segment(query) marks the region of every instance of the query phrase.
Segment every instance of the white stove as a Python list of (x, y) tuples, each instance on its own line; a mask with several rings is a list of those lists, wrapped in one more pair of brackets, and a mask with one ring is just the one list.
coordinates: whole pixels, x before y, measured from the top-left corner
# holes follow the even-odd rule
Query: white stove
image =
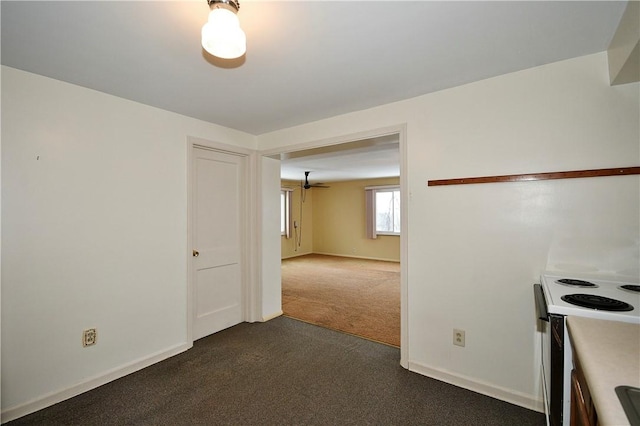
[(606, 320), (640, 324), (640, 292), (636, 291), (640, 289), (638, 281), (576, 276), (572, 274), (562, 276), (557, 273), (543, 273), (540, 278), (540, 285), (534, 285), (541, 335), (542, 383), (547, 424), (553, 426), (570, 425), (570, 392), (573, 357), (571, 344), (566, 325), (566, 317), (570, 315)]
[[(607, 320), (627, 322), (640, 324), (640, 293), (625, 288), (634, 288), (640, 284), (629, 280), (617, 281), (584, 277), (565, 276), (542, 274), (541, 282), (547, 304), (548, 314), (571, 315)], [(585, 295), (585, 298), (578, 298), (578, 303), (581, 299), (587, 302), (594, 302), (598, 308), (593, 308), (576, 305), (562, 299), (574, 295)], [(604, 310), (609, 306), (614, 309), (629, 309), (621, 303), (628, 304), (631, 310)], [(588, 284), (593, 284), (593, 286), (582, 286)]]

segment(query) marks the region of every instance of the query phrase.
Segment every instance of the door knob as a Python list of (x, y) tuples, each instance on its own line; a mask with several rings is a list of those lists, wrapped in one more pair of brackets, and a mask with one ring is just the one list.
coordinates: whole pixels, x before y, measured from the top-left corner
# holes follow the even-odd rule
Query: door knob
[(197, 257), (199, 256), (199, 252), (198, 251), (194, 249), (192, 252), (193, 257)]

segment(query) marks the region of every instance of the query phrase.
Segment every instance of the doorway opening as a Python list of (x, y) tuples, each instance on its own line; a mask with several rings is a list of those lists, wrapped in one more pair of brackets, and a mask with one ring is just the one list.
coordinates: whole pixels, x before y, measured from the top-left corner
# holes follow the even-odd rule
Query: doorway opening
[[(405, 166), (404, 125), (394, 129), (371, 133), (363, 137), (346, 138), (342, 141), (301, 145), (268, 156), (281, 161), (281, 187), (282, 209), (288, 208), (288, 217), (281, 220), (282, 309), (285, 315), (330, 328), (400, 347), (402, 364), (403, 342), (406, 331), (406, 273), (402, 273), (406, 263), (406, 214), (405, 209), (407, 197), (403, 173)], [(381, 218), (396, 214), (396, 229), (384, 228), (372, 237), (367, 234), (367, 190), (385, 192), (397, 203), (394, 210), (379, 213)]]

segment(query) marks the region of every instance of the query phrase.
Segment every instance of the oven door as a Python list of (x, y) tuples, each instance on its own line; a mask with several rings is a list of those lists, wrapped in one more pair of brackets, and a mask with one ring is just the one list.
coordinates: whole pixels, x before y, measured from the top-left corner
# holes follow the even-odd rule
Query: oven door
[(541, 378), (543, 394), (543, 401), (547, 426), (550, 425), (550, 372), (551, 336), (549, 318), (546, 302), (542, 288), (540, 284), (534, 284), (534, 292), (537, 316), (537, 326), (541, 339), (540, 345), (541, 353)]
[[(569, 425), (569, 402), (564, 400), (564, 395), (570, 396), (564, 385), (569, 383), (565, 378), (564, 370), (565, 364), (565, 316), (548, 312), (548, 307), (541, 284), (534, 284), (534, 290), (539, 328), (541, 332), (541, 352), (543, 384), (547, 424), (553, 426)], [(569, 369), (571, 364), (567, 364)]]

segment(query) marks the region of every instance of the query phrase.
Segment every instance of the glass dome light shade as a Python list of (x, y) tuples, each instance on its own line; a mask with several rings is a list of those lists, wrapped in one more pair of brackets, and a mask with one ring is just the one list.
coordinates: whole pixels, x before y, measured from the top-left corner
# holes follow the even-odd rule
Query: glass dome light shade
[(214, 56), (226, 59), (232, 59), (242, 56), (246, 51), (246, 35), (240, 27), (239, 21), (237, 15), (233, 12), (224, 8), (214, 8), (209, 14), (208, 22), (202, 28), (202, 45), (205, 50)]

